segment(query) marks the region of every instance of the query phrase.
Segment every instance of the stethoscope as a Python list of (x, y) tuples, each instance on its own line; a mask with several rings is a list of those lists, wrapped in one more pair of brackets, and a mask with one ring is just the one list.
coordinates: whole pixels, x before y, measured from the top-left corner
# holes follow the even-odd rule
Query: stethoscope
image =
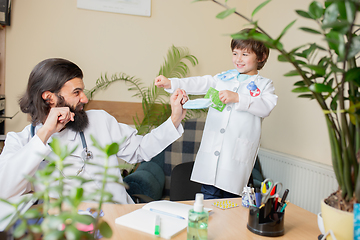
[[(89, 150), (88, 149), (85, 137), (83, 131), (81, 131), (79, 132), (83, 148), (83, 150), (80, 157), (83, 161), (83, 165), (82, 165), (81, 169), (78, 170), (76, 175), (78, 175), (84, 170), (85, 166), (85, 162), (89, 160), (93, 159), (93, 153)], [(31, 125), (31, 136), (32, 138), (35, 134), (35, 126), (33, 125)], [(64, 175), (63, 172), (62, 174)]]

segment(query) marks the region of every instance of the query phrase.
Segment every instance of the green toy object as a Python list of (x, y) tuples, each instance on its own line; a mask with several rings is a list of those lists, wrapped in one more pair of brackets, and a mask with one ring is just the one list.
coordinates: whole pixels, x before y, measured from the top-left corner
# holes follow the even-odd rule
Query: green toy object
[(210, 87), (204, 98), (207, 99), (211, 99), (212, 105), (210, 106), (217, 110), (221, 112), (222, 112), (226, 105), (227, 104), (222, 103), (219, 97), (219, 91), (211, 87)]

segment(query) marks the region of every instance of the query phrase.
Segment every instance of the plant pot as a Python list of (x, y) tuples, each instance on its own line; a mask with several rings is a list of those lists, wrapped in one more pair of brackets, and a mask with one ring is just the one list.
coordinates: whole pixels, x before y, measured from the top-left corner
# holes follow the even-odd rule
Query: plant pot
[[(332, 230), (337, 240), (346, 240), (353, 239), (354, 226), (353, 224), (354, 214), (352, 213), (340, 210), (337, 209), (328, 205), (322, 199), (321, 203), (321, 207), (323, 222), (324, 222), (325, 232), (326, 233), (330, 230)], [(330, 235), (325, 239), (329, 240), (333, 240), (333, 239)]]

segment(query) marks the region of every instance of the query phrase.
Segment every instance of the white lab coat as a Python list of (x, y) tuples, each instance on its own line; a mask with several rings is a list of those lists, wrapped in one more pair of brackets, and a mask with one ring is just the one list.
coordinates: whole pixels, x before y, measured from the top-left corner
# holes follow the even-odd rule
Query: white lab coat
[[(122, 143), (116, 158), (115, 154), (109, 158), (109, 166), (114, 166), (118, 165), (118, 157), (130, 163), (135, 163), (143, 161), (148, 161), (181, 136), (183, 132), (182, 124), (176, 130), (170, 118), (160, 126), (145, 136), (136, 135), (137, 131), (125, 124), (118, 123), (116, 119), (104, 111), (100, 110), (88, 110), (87, 114), (89, 118), (89, 126), (84, 130), (84, 134), (88, 148), (93, 154), (94, 158), (90, 162), (104, 164), (104, 158), (98, 156), (103, 155), (98, 149), (93, 146), (90, 135), (94, 136), (100, 145), (104, 146), (113, 142)], [(29, 175), (33, 176), (38, 169), (48, 162), (42, 160), (45, 156), (50, 157), (55, 157), (48, 145), (44, 145), (37, 135), (31, 138), (30, 128), (29, 124), (23, 131), (18, 133), (12, 132), (8, 132), (5, 142), (5, 146), (0, 157), (0, 198), (6, 199), (18, 196), (31, 191), (31, 186), (23, 175)], [(52, 138), (55, 137), (59, 139), (62, 146), (66, 144), (69, 150), (73, 149), (77, 145), (79, 146), (72, 155), (80, 156), (83, 149), (80, 134), (68, 129), (64, 129), (63, 131), (53, 134)], [(95, 180), (95, 182), (84, 184), (85, 191), (89, 192), (101, 186), (100, 179), (95, 173), (103, 170), (95, 165), (86, 165), (85, 170), (80, 174), (83, 177)], [(133, 202), (122, 185), (114, 183), (107, 183), (106, 190), (112, 193), (114, 201), (124, 204)], [(109, 169), (109, 174), (117, 176), (122, 183), (122, 177), (118, 168)], [(75, 158), (69, 157), (69, 161), (78, 161), (82, 164), (79, 158)], [(78, 183), (71, 179), (70, 184), (75, 185)], [(75, 174), (80, 164), (72, 170)], [(40, 189), (42, 186), (35, 186), (35, 191)], [(38, 125), (35, 130), (35, 133), (42, 126)], [(53, 174), (61, 174), (56, 169)], [(50, 137), (48, 142), (52, 142)]]
[[(232, 70), (214, 76), (193, 77), (180, 79), (174, 78), (171, 79), (171, 89), (166, 90), (170, 92), (177, 88), (184, 89), (189, 94), (205, 94), (210, 87), (220, 90), (229, 90), (239, 93), (239, 102), (227, 104), (225, 108), (222, 112), (210, 107), (208, 113), (199, 150), (197, 154), (191, 177), (192, 181), (214, 186), (231, 193), (240, 195), (250, 176), (259, 149), (262, 119), (268, 116), (275, 106), (277, 102), (277, 97), (274, 92), (274, 87), (272, 81), (259, 75), (255, 75), (241, 82), (236, 79), (239, 74), (236, 70)], [(256, 82), (257, 90), (252, 92), (247, 89), (247, 85), (252, 81)]]

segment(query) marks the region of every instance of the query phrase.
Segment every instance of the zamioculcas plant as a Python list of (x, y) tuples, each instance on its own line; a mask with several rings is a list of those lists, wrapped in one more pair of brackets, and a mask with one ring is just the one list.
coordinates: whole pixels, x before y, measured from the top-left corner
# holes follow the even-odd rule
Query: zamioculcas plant
[[(272, 0), (267, 0), (261, 4), (253, 11), (250, 19), (227, 5), (227, 0), (222, 3), (215, 0), (208, 0), (227, 8), (216, 16), (221, 19), (234, 14), (246, 20), (252, 26), (252, 30), (246, 32), (234, 33), (231, 37), (241, 39), (254, 39), (262, 41), (270, 48), (277, 50), (280, 54), (278, 58), (279, 62), (288, 62), (293, 66), (293, 70), (285, 74), (285, 76), (296, 76), (300, 79), (294, 85), (293, 92), (300, 93), (299, 97), (314, 100), (319, 104), (326, 120), (331, 148), (333, 168), (339, 185), (339, 189), (336, 194), (332, 194), (328, 200), (328, 204), (332, 203), (333, 207), (352, 212), (354, 202), (360, 202), (360, 176), (359, 172), (360, 140), (360, 69), (357, 65), (356, 60), (359, 55), (360, 47), (360, 41), (358, 19), (360, 6), (360, 2), (356, 0), (328, 0), (323, 3), (314, 1), (310, 4), (307, 11), (297, 10), (297, 15), (314, 21), (314, 26), (299, 28), (303, 31), (321, 36), (325, 41), (321, 43), (310, 43), (306, 42), (302, 45), (291, 50), (286, 50), (282, 42), (282, 38), (295, 22), (294, 21), (285, 26), (280, 35), (274, 38), (269, 35), (253, 18), (256, 13)], [(206, 0), (194, 0), (197, 2)]]

